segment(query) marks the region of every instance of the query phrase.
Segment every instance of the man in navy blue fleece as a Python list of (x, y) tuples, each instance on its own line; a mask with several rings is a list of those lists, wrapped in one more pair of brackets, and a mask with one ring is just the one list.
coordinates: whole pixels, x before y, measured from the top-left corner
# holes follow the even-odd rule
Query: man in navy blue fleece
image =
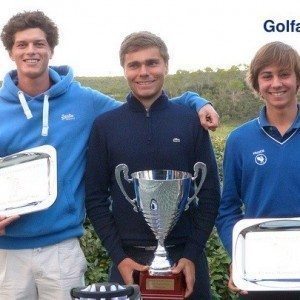
[[(86, 205), (88, 216), (113, 262), (109, 280), (128, 283), (132, 282), (132, 274), (134, 270), (143, 271), (153, 253), (153, 249), (149, 251), (147, 247), (156, 245), (155, 237), (140, 214), (135, 213), (119, 189), (114, 174), (115, 167), (121, 163), (127, 164), (131, 172), (153, 169), (174, 169), (193, 173), (193, 166), (198, 160), (206, 163), (208, 170), (206, 179), (198, 196), (200, 200), (198, 205), (194, 204), (184, 213), (166, 240), (166, 245), (176, 245), (170, 249), (170, 254), (178, 263), (173, 273), (183, 271), (187, 285), (185, 296), (195, 300), (211, 298), (207, 262), (204, 252), (205, 244), (213, 228), (218, 209), (220, 193), (217, 166), (208, 132), (199, 126), (196, 113), (187, 108), (180, 107), (169, 100), (163, 89), (164, 80), (167, 73), (169, 56), (165, 43), (157, 36), (148, 32), (138, 32), (127, 36), (121, 45), (120, 60), (131, 92), (127, 97), (127, 103), (114, 111), (107, 113), (96, 119), (92, 131), (89, 144), (86, 174)], [(130, 191), (130, 197), (134, 196), (133, 187), (126, 186)]]
[[(265, 104), (258, 117), (242, 125), (233, 131), (229, 136), (226, 144), (224, 162), (224, 184), (217, 224), (218, 231), (224, 246), (230, 255), (232, 254), (232, 230), (237, 221), (246, 218), (300, 217), (300, 174), (299, 170), (300, 164), (299, 152), (300, 146), (300, 125), (299, 106), (297, 102), (297, 94), (300, 82), (300, 57), (296, 50), (281, 42), (271, 42), (260, 48), (251, 62), (248, 74), (248, 82), (252, 89), (261, 97)], [(300, 293), (268, 292), (250, 292), (242, 297), (246, 299), (300, 299)], [(230, 277), (228, 285), (231, 290), (235, 292), (248, 293), (237, 288)]]
[[(18, 217), (10, 217), (0, 216), (0, 300), (23, 299), (71, 299), (70, 292), (71, 287), (82, 285), (86, 266), (85, 258), (80, 248), (78, 239), (83, 233), (83, 222), (85, 217), (83, 176), (86, 163), (86, 149), (91, 127), (96, 116), (120, 106), (121, 103), (97, 91), (82, 86), (74, 79), (72, 70), (69, 66), (49, 67), (49, 62), (53, 55), (55, 47), (58, 43), (58, 29), (54, 22), (40, 11), (19, 13), (12, 17), (4, 27), (1, 34), (1, 39), (11, 58), (17, 67), (5, 76), (0, 92), (0, 158), (26, 149), (47, 144), (56, 148), (58, 161), (58, 195), (54, 204), (49, 209)], [(201, 105), (207, 103), (195, 94), (187, 93), (181, 97), (182, 102), (196, 102)], [(211, 105), (205, 105), (210, 111)]]

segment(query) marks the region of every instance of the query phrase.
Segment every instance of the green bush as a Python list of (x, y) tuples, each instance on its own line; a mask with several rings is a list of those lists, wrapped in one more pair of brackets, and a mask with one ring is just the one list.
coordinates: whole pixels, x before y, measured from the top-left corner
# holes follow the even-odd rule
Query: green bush
[[(212, 291), (214, 299), (220, 299), (224, 300), (229, 299), (235, 299), (234, 295), (229, 293), (227, 287), (228, 275), (228, 271), (230, 260), (219, 240), (216, 230), (213, 230), (212, 234), (207, 244), (206, 250), (210, 271)], [(110, 261), (105, 250), (102, 246), (100, 241), (96, 235), (89, 221), (86, 219), (85, 226), (85, 234), (81, 239), (81, 245), (85, 254), (88, 264), (88, 269), (86, 273), (86, 283), (89, 284), (91, 283), (107, 281), (107, 277)], [(212, 139), (218, 165), (220, 177), (222, 180), (222, 164), (225, 138), (222, 138), (213, 136)]]
[(229, 263), (230, 265), (230, 259), (220, 242), (220, 241), (215, 229), (214, 229), (209, 240), (208, 241), (206, 247), (206, 252), (210, 271), (211, 285), (212, 293), (214, 299), (235, 299), (234, 295), (230, 294), (227, 287), (228, 275)]
[(85, 277), (86, 284), (89, 284), (99, 282), (103, 282), (107, 281), (108, 275), (108, 271), (110, 263), (110, 260), (105, 249), (103, 247), (91, 224), (88, 219), (87, 219), (84, 225), (85, 229), (85, 234), (80, 240), (81, 246), (85, 255), (87, 262), (87, 271)]
[[(222, 245), (215, 229), (214, 229), (209, 240), (208, 241), (206, 246), (206, 250), (210, 272), (211, 283), (212, 293), (214, 299), (236, 299), (236, 296), (228, 291), (227, 285), (228, 279), (228, 271), (230, 263), (230, 259), (228, 255), (224, 249)], [(212, 140), (215, 154), (218, 166), (219, 176), (222, 185), (223, 177), (223, 171), (222, 166), (225, 141), (227, 134), (223, 136), (213, 135)]]

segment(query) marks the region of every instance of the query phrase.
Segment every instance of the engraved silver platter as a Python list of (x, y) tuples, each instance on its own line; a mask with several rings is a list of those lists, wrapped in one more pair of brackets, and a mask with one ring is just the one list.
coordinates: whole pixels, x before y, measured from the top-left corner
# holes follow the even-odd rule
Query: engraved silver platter
[(4, 157), (0, 158), (0, 215), (6, 216), (26, 214), (45, 209), (53, 204), (57, 196), (57, 161), (55, 148), (49, 145), (44, 145), (42, 146), (29, 149)]
[(255, 219), (243, 219), (236, 223), (233, 230), (232, 251), (232, 275), (235, 285), (242, 290), (253, 291), (277, 291), (300, 290), (300, 218), (259, 218)]

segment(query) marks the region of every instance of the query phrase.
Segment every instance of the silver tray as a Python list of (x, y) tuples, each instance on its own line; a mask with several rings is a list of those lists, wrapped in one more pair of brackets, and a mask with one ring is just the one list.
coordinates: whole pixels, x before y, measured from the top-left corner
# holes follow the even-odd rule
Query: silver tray
[(270, 218), (268, 219), (245, 219), (240, 221), (235, 225), (233, 230), (232, 273), (234, 283), (239, 289), (250, 291), (257, 291), (296, 290), (300, 290), (300, 218)]
[(0, 158), (0, 191), (1, 195), (0, 200), (0, 215), (6, 216), (26, 214), (45, 209), (53, 204), (57, 196), (57, 161), (55, 148), (49, 145), (46, 145), (29, 149), (24, 151)]

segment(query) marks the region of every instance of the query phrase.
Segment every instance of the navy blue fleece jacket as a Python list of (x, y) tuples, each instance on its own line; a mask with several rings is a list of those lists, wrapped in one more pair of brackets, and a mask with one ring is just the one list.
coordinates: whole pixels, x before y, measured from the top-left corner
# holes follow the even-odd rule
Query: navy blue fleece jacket
[[(197, 114), (191, 110), (173, 103), (163, 92), (147, 112), (140, 102), (130, 94), (127, 98), (127, 103), (113, 111), (103, 114), (95, 120), (89, 143), (86, 174), (86, 206), (88, 216), (114, 263), (119, 264), (126, 256), (123, 250), (123, 246), (138, 245), (156, 245), (156, 239), (140, 213), (136, 213), (120, 191), (114, 176), (115, 167), (120, 163), (124, 163), (128, 165), (130, 173), (142, 170), (155, 169), (174, 169), (193, 173), (194, 162), (201, 161), (207, 164), (207, 176), (199, 195), (199, 205), (192, 205), (181, 217), (166, 240), (166, 244), (174, 244), (185, 243), (184, 257), (193, 261), (202, 251), (214, 225), (220, 197), (218, 176), (216, 163), (208, 132), (199, 125)], [(132, 185), (125, 183), (125, 188), (131, 198), (134, 198), (134, 190)]]

